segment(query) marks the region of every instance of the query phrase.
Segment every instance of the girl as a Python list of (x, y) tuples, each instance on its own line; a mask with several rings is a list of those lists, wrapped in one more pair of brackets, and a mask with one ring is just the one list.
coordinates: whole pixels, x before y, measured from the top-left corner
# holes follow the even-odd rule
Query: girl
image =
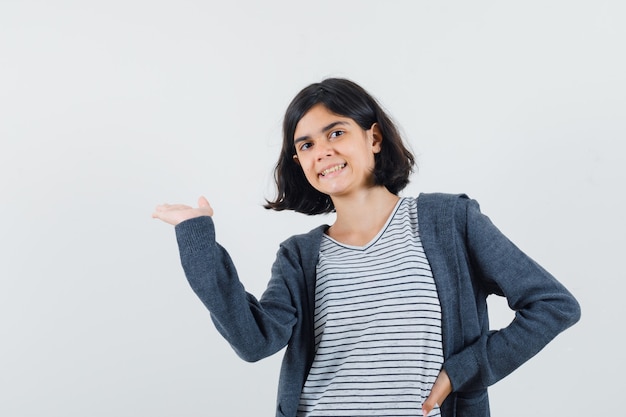
[[(282, 150), (275, 171), (278, 196), (264, 207), (276, 210), (294, 210), (305, 214), (336, 213), (336, 221), (284, 241), (278, 251), (267, 288), (260, 299), (246, 292), (225, 249), (216, 243), (211, 205), (201, 196), (197, 207), (160, 204), (152, 216), (175, 226), (182, 264), (189, 283), (210, 312), (217, 328), (243, 360), (255, 361), (274, 354), (286, 346), (278, 387), (277, 416), (413, 416), (482, 417), (490, 415), (486, 387), (500, 380), (538, 352), (556, 335), (579, 320), (580, 308), (573, 296), (551, 275), (522, 252), (481, 213), (478, 204), (464, 195), (430, 194), (399, 198), (398, 193), (407, 185), (415, 160), (403, 143), (397, 129), (373, 97), (355, 83), (344, 79), (327, 79), (304, 88), (291, 102), (284, 117)], [(517, 317), (505, 328), (495, 332), (489, 329), (486, 299), (489, 294), (504, 295)]]

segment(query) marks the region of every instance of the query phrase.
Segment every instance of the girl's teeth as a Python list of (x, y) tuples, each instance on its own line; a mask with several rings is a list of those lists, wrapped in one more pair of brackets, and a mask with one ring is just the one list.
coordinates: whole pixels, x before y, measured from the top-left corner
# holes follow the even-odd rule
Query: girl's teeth
[(330, 173), (335, 172), (345, 167), (345, 164), (341, 164), (323, 171), (320, 175), (325, 176)]

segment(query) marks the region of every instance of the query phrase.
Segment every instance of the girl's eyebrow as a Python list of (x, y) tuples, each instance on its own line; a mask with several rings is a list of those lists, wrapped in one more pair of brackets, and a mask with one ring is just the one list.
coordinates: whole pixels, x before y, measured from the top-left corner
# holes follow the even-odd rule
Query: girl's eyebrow
[[(339, 125), (348, 125), (348, 122), (344, 121), (337, 121), (331, 123), (320, 130), (320, 133), (324, 133)], [(311, 137), (307, 135), (294, 139), (294, 145), (302, 141), (309, 140)]]

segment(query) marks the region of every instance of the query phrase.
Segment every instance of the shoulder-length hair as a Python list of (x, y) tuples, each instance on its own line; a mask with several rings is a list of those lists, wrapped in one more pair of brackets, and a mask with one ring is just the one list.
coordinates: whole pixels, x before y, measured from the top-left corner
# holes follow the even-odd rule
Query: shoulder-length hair
[(277, 188), (277, 195), (274, 201), (266, 200), (265, 208), (279, 211), (290, 210), (310, 215), (334, 212), (334, 206), (330, 196), (320, 192), (310, 185), (298, 163), (292, 158), (295, 154), (294, 135), (297, 124), (306, 113), (315, 105), (322, 104), (330, 111), (340, 116), (351, 118), (364, 130), (370, 129), (373, 124), (377, 123), (382, 133), (381, 151), (375, 154), (374, 181), (375, 185), (384, 185), (392, 194), (397, 194), (407, 185), (415, 163), (414, 156), (405, 146), (396, 126), (374, 98), (361, 87), (350, 80), (338, 78), (328, 78), (319, 83), (314, 83), (301, 90), (294, 98), (287, 108), (283, 122), (283, 140), (282, 149), (274, 171), (274, 177)]

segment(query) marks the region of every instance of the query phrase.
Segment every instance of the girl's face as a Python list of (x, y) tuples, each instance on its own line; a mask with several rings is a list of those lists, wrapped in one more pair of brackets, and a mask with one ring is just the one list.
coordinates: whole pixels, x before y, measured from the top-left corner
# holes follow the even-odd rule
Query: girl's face
[(309, 183), (317, 190), (332, 197), (343, 196), (374, 186), (373, 173), (375, 164), (374, 155), (380, 151), (382, 137), (377, 124), (373, 124), (369, 130), (363, 130), (353, 119), (332, 113), (323, 104), (317, 104), (310, 109), (297, 124), (294, 135), (294, 144), (296, 152), (294, 158), (300, 165)]

